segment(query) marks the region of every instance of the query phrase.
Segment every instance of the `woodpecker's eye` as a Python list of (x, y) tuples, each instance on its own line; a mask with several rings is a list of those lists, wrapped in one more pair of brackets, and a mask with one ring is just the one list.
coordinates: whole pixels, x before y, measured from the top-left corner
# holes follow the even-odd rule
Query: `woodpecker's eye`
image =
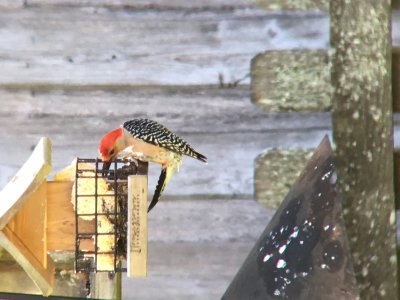
[(115, 150), (114, 149), (111, 149), (110, 153), (109, 151), (109, 155), (114, 155)]

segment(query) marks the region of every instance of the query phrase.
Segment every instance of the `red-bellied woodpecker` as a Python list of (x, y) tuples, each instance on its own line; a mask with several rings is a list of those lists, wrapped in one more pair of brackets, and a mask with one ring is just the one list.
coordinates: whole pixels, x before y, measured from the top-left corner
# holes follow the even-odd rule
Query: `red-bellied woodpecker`
[(165, 187), (174, 171), (178, 169), (181, 163), (183, 155), (187, 155), (207, 163), (207, 158), (203, 155), (197, 152), (185, 141), (162, 125), (154, 121), (146, 119), (135, 119), (125, 122), (121, 127), (110, 131), (103, 136), (99, 144), (99, 153), (103, 161), (107, 162), (118, 155), (127, 158), (137, 159), (143, 161), (153, 162), (161, 164), (162, 169), (154, 195), (148, 209), (149, 212), (157, 203)]

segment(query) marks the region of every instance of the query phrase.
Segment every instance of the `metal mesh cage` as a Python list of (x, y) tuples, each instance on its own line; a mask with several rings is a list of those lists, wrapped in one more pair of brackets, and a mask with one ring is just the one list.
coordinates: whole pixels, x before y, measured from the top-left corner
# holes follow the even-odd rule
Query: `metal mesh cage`
[(78, 272), (111, 272), (126, 271), (126, 268), (121, 267), (121, 259), (126, 258), (127, 228), (127, 179), (129, 175), (136, 174), (137, 170), (135, 163), (129, 164), (125, 161), (117, 159), (112, 161), (111, 166), (108, 170), (103, 170), (105, 163), (98, 159), (86, 159), (78, 158), (76, 166), (75, 183), (75, 216), (76, 226), (75, 249), (75, 270)]

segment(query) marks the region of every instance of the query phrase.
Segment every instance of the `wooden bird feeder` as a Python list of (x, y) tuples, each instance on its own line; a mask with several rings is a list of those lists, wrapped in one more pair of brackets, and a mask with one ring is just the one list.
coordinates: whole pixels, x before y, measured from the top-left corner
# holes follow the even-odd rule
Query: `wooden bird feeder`
[[(97, 159), (77, 159), (68, 167), (57, 173), (52, 180), (45, 180), (51, 169), (51, 141), (47, 138), (42, 138), (29, 159), (0, 193), (0, 246), (6, 250), (24, 270), (45, 295), (51, 294), (53, 288), (55, 267), (47, 251), (59, 250), (75, 252), (75, 272), (110, 272), (127, 271), (129, 276), (146, 276), (147, 262), (147, 163), (140, 162), (127, 168), (125, 162), (118, 160), (114, 161), (109, 171), (101, 171), (102, 162)], [(126, 267), (122, 267), (124, 258), (127, 262)]]

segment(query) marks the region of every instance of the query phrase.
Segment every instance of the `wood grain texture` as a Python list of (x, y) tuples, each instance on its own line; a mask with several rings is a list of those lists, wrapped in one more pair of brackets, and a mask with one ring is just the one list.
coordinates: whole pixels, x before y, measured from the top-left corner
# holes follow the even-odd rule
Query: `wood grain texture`
[[(54, 250), (58, 250), (75, 251), (75, 235), (76, 231), (75, 226), (75, 214), (71, 200), (73, 182), (67, 181), (63, 182), (55, 181), (49, 181), (47, 184), (47, 196), (48, 200), (47, 213), (47, 246), (49, 251)], [(94, 221), (80, 220), (79, 223), (80, 232), (93, 232), (94, 225)]]
[[(249, 73), (249, 62), (253, 56), (267, 48), (306, 46), (324, 48), (328, 43), (328, 25), (326, 16), (313, 14), (309, 15), (290, 14), (282, 15), (254, 8), (210, 9), (184, 8), (178, 9), (136, 8), (127, 6), (111, 7), (44, 5), (19, 8), (11, 8), (0, 11), (2, 26), (0, 33), (0, 61), (2, 68), (0, 75), (0, 86), (65, 85), (83, 86), (87, 85), (104, 86), (113, 85), (124, 86), (150, 84), (218, 84), (218, 73), (223, 74), (226, 81), (232, 82), (243, 77)], [(248, 77), (243, 83), (249, 83)]]
[(266, 208), (277, 209), (289, 191), (291, 187), (305, 166), (306, 162), (310, 159), (315, 149), (271, 149), (266, 152), (262, 153), (255, 159), (254, 188), (255, 199)]
[[(324, 113), (301, 114), (289, 113), (284, 114), (263, 112), (249, 101), (250, 95), (249, 87), (240, 87), (232, 89), (222, 89), (204, 86), (205, 87), (146, 87), (134, 89), (66, 89), (0, 90), (0, 98), (2, 102), (0, 109), (0, 171), (0, 181), (6, 182), (31, 153), (30, 148), (42, 134), (49, 136), (53, 143), (53, 170), (57, 171), (69, 165), (75, 157), (96, 157), (98, 142), (104, 133), (130, 119), (142, 117), (153, 119), (163, 124), (183, 138), (198, 151), (209, 157), (209, 164), (205, 165), (193, 159), (185, 157), (179, 172), (175, 174), (166, 188), (163, 199), (202, 198), (253, 198), (253, 160), (265, 148), (282, 146), (315, 147), (323, 136), (331, 131), (330, 114)], [(150, 164), (149, 192), (150, 197), (155, 189), (160, 171), (159, 166)]]
[(12, 255), (15, 260), (24, 270), (39, 288), (42, 291), (43, 295), (48, 295), (52, 292), (53, 288), (54, 276), (54, 266), (50, 259), (48, 259), (47, 268), (44, 268), (43, 266), (19, 238), (7, 227), (4, 227), (0, 233), (0, 244), (8, 253)]
[(18, 210), (24, 203), (37, 189), (47, 176), (51, 169), (51, 141), (47, 138), (41, 138), (33, 153), (10, 182), (0, 191), (0, 229), (2, 229), (11, 219), (17, 212)]
[(127, 278), (124, 273), (123, 278), (122, 298), (127, 300), (140, 299), (175, 299), (179, 300), (188, 299), (202, 300), (207, 299), (220, 299), (222, 295), (254, 244), (273, 215), (273, 211), (266, 209), (254, 201), (244, 200), (215, 200), (171, 201), (161, 201), (149, 215), (149, 243), (148, 274), (147, 278)]
[(340, 190), (343, 196), (344, 217), (351, 248), (353, 263), (361, 299), (398, 299), (397, 257), (396, 250), (393, 162), (392, 120), (391, 67), (390, 27), (391, 9), (389, 0), (376, 1), (372, 0), (354, 0), (350, 1), (331, 1), (331, 44), (333, 49), (332, 63), (333, 107), (333, 131), (336, 147), (335, 156)]
[(32, 254), (44, 268), (47, 268), (47, 236), (46, 231), (47, 223), (47, 186), (46, 182), (43, 182), (34, 193), (31, 194), (8, 224), (7, 227), (22, 241)]
[(98, 272), (96, 273), (91, 273), (90, 275), (91, 297), (94, 299), (103, 299), (122, 300), (117, 298), (117, 295), (120, 293), (116, 290), (121, 289), (120, 283), (122, 281), (118, 278), (121, 276), (114, 273), (104, 272)]
[(148, 191), (148, 184), (147, 175), (132, 175), (128, 177), (128, 223), (127, 246), (127, 277), (146, 277), (147, 273), (148, 240), (147, 202)]
[(289, 50), (287, 51), (267, 51), (256, 56), (251, 63), (251, 77), (252, 101), (266, 111), (328, 111), (331, 107), (331, 89), (329, 67), (329, 58), (326, 50)]
[(228, 9), (234, 7), (251, 6), (251, 0), (208, 0), (196, 1), (174, 0), (137, 0), (133, 1), (129, 0), (4, 0), (0, 2), (0, 7), (8, 8), (40, 6), (100, 6), (115, 7), (126, 6), (136, 8), (150, 7), (159, 9), (174, 8), (224, 8)]
[[(221, 296), (253, 245), (272, 216), (274, 211), (266, 209), (254, 201), (244, 200), (214, 200), (202, 200), (160, 201), (155, 210), (149, 214), (149, 253), (148, 276), (144, 278), (129, 278), (123, 273), (122, 299), (126, 300), (141, 299), (145, 300), (166, 299), (193, 299), (197, 300), (210, 299), (217, 299)], [(66, 295), (81, 298), (85, 297), (85, 278), (73, 272), (74, 252), (68, 252), (52, 251), (51, 256), (55, 263), (57, 269), (54, 288), (54, 295)], [(8, 260), (6, 264), (1, 260), (0, 269), (0, 291), (37, 293), (41, 292), (31, 282), (24, 273)], [(97, 284), (92, 280), (92, 292), (103, 299), (113, 294), (113, 280), (107, 280), (103, 277)], [(107, 288), (100, 288), (102, 283), (107, 284)]]
[(289, 0), (254, 0), (254, 4), (263, 8), (273, 10), (322, 10), (327, 11), (329, 8), (329, 0), (301, 0), (297, 1)]
[[(331, 101), (332, 87), (330, 82), (329, 59), (327, 50), (307, 50), (303, 50), (271, 51), (267, 51), (258, 55), (252, 59), (251, 70), (251, 75), (252, 101), (266, 111), (329, 111), (332, 107)], [(400, 48), (396, 47), (392, 49), (392, 63), (393, 109), (396, 113), (400, 111)]]

